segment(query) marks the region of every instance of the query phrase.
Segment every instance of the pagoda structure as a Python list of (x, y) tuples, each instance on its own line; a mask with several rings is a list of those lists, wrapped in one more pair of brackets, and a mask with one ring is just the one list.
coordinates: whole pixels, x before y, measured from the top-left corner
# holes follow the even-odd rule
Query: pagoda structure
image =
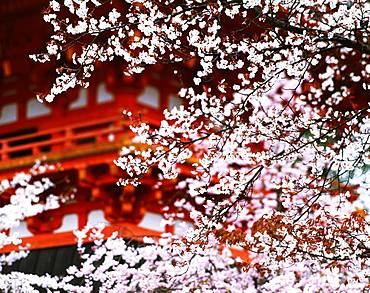
[[(30, 250), (70, 245), (76, 242), (72, 231), (83, 228), (87, 223), (105, 222), (109, 231), (118, 231), (122, 237), (139, 237), (143, 235), (158, 235), (164, 231), (179, 232), (177, 226), (165, 227), (160, 226), (163, 203), (173, 195), (175, 182), (169, 182), (158, 190), (153, 189), (155, 182), (155, 170), (142, 180), (143, 184), (135, 188), (117, 186), (117, 182), (123, 173), (113, 162), (118, 156), (122, 146), (131, 144), (132, 134), (129, 128), (130, 121), (125, 120), (122, 114), (123, 108), (137, 114), (139, 118), (155, 126), (160, 122), (163, 109), (180, 105), (181, 100), (175, 95), (182, 84), (173, 79), (173, 70), (162, 66), (154, 67), (143, 75), (132, 77), (123, 77), (119, 63), (101, 65), (93, 79), (89, 88), (79, 88), (60, 96), (52, 103), (40, 103), (35, 97), (37, 92), (44, 92), (51, 84), (54, 73), (51, 67), (35, 63), (27, 56), (41, 51), (50, 31), (42, 19), (41, 11), (47, 5), (47, 1), (39, 0), (4, 0), (0, 2), (1, 35), (0, 62), (0, 179), (11, 178), (18, 172), (29, 170), (36, 160), (40, 160), (56, 166), (55, 172), (50, 172), (46, 175), (54, 182), (59, 182), (53, 190), (57, 196), (64, 196), (65, 202), (60, 208), (48, 211), (28, 219), (17, 228), (9, 233), (18, 233), (30, 246)], [(9, 201), (9, 195), (3, 195), (2, 205)], [(16, 247), (3, 248), (2, 253), (10, 251)]]
[[(121, 148), (132, 144), (133, 135), (129, 128), (131, 121), (125, 120), (121, 111), (128, 110), (135, 114), (138, 119), (155, 126), (159, 125), (163, 110), (181, 105), (181, 101), (177, 96), (178, 91), (194, 69), (190, 61), (179, 69), (182, 73), (181, 77), (176, 79), (173, 74), (174, 66), (155, 66), (138, 76), (124, 77), (119, 61), (104, 65), (99, 65), (88, 89), (78, 88), (56, 98), (53, 103), (40, 103), (36, 98), (36, 93), (47, 91), (55, 76), (55, 67), (33, 62), (28, 56), (42, 51), (45, 41), (50, 33), (48, 25), (43, 22), (41, 12), (47, 5), (47, 0), (2, 0), (0, 4), (0, 96), (0, 180), (12, 178), (17, 172), (27, 172), (38, 160), (55, 165), (55, 170), (46, 174), (55, 184), (52, 193), (65, 200), (60, 208), (48, 211), (27, 219), (17, 228), (8, 232), (18, 234), (32, 252), (24, 261), (8, 269), (40, 274), (61, 274), (67, 266), (78, 263), (75, 247), (76, 239), (72, 231), (84, 228), (87, 223), (105, 223), (107, 237), (115, 230), (122, 237), (140, 241), (143, 236), (158, 236), (164, 232), (181, 234), (190, 223), (183, 219), (170, 226), (162, 226), (163, 207), (182, 194), (174, 188), (177, 182), (173, 180), (164, 181), (159, 190), (154, 188), (159, 173), (155, 168), (141, 180), (142, 184), (137, 187), (128, 186), (124, 188), (117, 185), (124, 172), (112, 162), (118, 157)], [(0, 205), (8, 204), (10, 194), (1, 194)], [(15, 246), (5, 246), (0, 253), (7, 253), (19, 248)], [(183, 165), (184, 175), (189, 175), (189, 170)], [(234, 251), (235, 255), (245, 256), (244, 252)], [(65, 58), (70, 58), (67, 51)]]

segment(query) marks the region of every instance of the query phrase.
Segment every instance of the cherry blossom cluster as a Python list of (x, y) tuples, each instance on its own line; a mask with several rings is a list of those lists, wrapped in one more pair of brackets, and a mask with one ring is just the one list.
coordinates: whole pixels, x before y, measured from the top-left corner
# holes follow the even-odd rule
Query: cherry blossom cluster
[[(338, 230), (330, 226), (297, 227), (288, 233), (280, 230), (285, 228), (283, 216), (278, 214), (265, 217), (263, 221), (271, 221), (272, 227), (267, 227), (262, 235), (262, 229), (256, 228), (255, 238), (264, 237), (263, 242), (269, 247), (259, 247), (267, 253), (248, 264), (248, 269), (234, 258), (228, 249), (218, 247), (217, 240), (210, 235), (206, 245), (191, 244), (164, 234), (157, 244), (152, 238), (144, 238), (144, 245), (118, 238), (116, 232), (104, 241), (103, 226), (89, 226), (75, 234), (78, 238), (81, 265), (69, 267), (65, 276), (40, 276), (15, 272), (0, 276), (0, 288), (5, 291), (20, 292), (39, 292), (42, 288), (55, 292), (62, 290), (70, 292), (90, 292), (95, 289), (101, 292), (151, 292), (156, 291), (187, 292), (191, 291), (228, 292), (285, 292), (289, 289), (298, 292), (315, 292), (320, 289), (329, 292), (362, 292), (368, 288), (368, 264), (365, 264), (364, 254), (368, 253), (362, 245), (367, 243), (365, 237), (350, 240), (352, 245), (359, 244), (363, 252), (355, 254), (331, 255), (330, 249), (331, 243), (324, 247), (320, 247), (321, 241), (317, 241), (318, 247), (304, 247), (304, 237), (323, 237), (322, 229), (328, 228), (331, 234)], [(306, 252), (300, 255), (291, 252), (292, 242), (314, 255), (320, 249), (326, 249), (327, 261), (319, 261), (314, 257), (308, 258)], [(282, 233), (283, 241), (279, 242), (280, 252), (276, 251), (276, 246), (268, 244), (275, 239), (270, 237), (269, 233)], [(84, 238), (95, 243), (90, 251), (82, 245)], [(343, 220), (344, 225), (350, 224), (349, 217), (360, 217), (365, 221), (362, 214), (358, 212)], [(353, 249), (344, 242), (337, 244), (346, 250)], [(356, 227), (360, 237), (365, 226)], [(185, 237), (190, 239), (193, 232), (189, 232)], [(282, 222), (276, 222), (273, 217), (277, 217)], [(326, 241), (330, 242), (334, 240), (328, 237)], [(347, 226), (349, 232), (351, 227)]]
[[(319, 74), (324, 83), (311, 94), (310, 98), (318, 96), (321, 91), (335, 88), (336, 79), (348, 79), (340, 76), (343, 71), (352, 69), (343, 67), (342, 59), (346, 59), (348, 55), (357, 54), (356, 72), (348, 72), (349, 78), (367, 88), (368, 77), (370, 69), (366, 61), (370, 52), (368, 27), (370, 6), (366, 0), (344, 1), (314, 0), (297, 2), (290, 0), (268, 1), (216, 1), (212, 2), (192, 1), (118, 1), (114, 4), (107, 1), (72, 0), (63, 2), (52, 0), (43, 18), (53, 26), (54, 32), (47, 45), (47, 51), (42, 54), (31, 55), (33, 59), (42, 62), (50, 62), (51, 58), (62, 59), (67, 51), (72, 51), (72, 62), (56, 69), (58, 76), (51, 90), (44, 98), (51, 102), (55, 96), (78, 85), (87, 86), (86, 80), (91, 76), (97, 62), (104, 62), (119, 58), (125, 61), (127, 74), (142, 72), (145, 66), (157, 63), (181, 62), (198, 57), (200, 68), (194, 78), (195, 84), (200, 84), (216, 71), (225, 70), (240, 72), (248, 78), (233, 84), (234, 90), (258, 80), (262, 83), (271, 83), (286, 75), (293, 78), (310, 80), (307, 68), (323, 62), (330, 64), (325, 72)], [(350, 95), (351, 90), (345, 84), (333, 92), (333, 101)], [(333, 56), (332, 52), (339, 52), (340, 58)]]
[[(103, 242), (102, 225), (96, 227), (88, 226), (82, 231), (75, 233), (79, 240), (79, 249), (82, 262), (80, 267), (72, 266), (67, 269), (67, 274), (63, 277), (37, 276), (14, 272), (7, 275), (1, 275), (0, 289), (15, 292), (37, 292), (38, 289), (43, 288), (54, 291), (59, 290), (65, 290), (69, 292), (90, 292), (95, 288), (99, 288), (99, 292), (150, 292), (161, 290), (169, 290), (175, 292), (187, 292), (191, 290), (205, 291), (240, 292), (249, 289), (255, 292), (251, 274), (244, 272), (231, 255), (229, 250), (224, 249), (220, 255), (220, 250), (209, 245), (205, 251), (200, 245), (187, 246), (182, 242), (174, 242), (170, 245), (171, 239), (167, 237), (161, 239), (161, 244), (157, 244), (150, 238), (144, 238), (145, 244), (139, 245), (117, 237), (116, 232)], [(95, 240), (95, 245), (92, 251), (88, 252), (82, 245), (83, 239)]]
[[(178, 181), (177, 186), (186, 195), (175, 199), (173, 220), (180, 214), (188, 214), (197, 228), (181, 241), (191, 253), (178, 252), (173, 245), (162, 248), (157, 245), (134, 249), (114, 237), (98, 248), (82, 265), (82, 275), (73, 268), (69, 272), (85, 280), (82, 288), (90, 290), (96, 280), (113, 288), (136, 290), (149, 291), (161, 288), (182, 290), (188, 279), (196, 290), (220, 288), (213, 281), (234, 292), (255, 289), (264, 292), (278, 292), (293, 288), (297, 291), (359, 291), (367, 289), (368, 279), (369, 222), (366, 203), (369, 193), (370, 103), (370, 41), (370, 2), (364, 0), (342, 1), (317, 0), (229, 1), (170, 0), (164, 1), (124, 1), (52, 0), (44, 15), (45, 21), (52, 24), (54, 32), (47, 44), (46, 52), (31, 57), (43, 63), (55, 59), (64, 65), (57, 68), (57, 77), (50, 91), (39, 99), (51, 101), (59, 94), (78, 85), (86, 86), (97, 64), (118, 59), (124, 64), (123, 73), (128, 75), (142, 72), (149, 65), (193, 62), (192, 83), (178, 91), (185, 105), (164, 111), (160, 127), (152, 128), (145, 120), (132, 124), (131, 129), (136, 135), (132, 145), (124, 148), (115, 162), (125, 173), (119, 183), (137, 185), (152, 169), (157, 168), (158, 180), (177, 180), (185, 165), (192, 175)], [(238, 245), (250, 250), (254, 258), (247, 272), (238, 271), (223, 258), (214, 260), (219, 245)], [(177, 264), (190, 261), (193, 257), (201, 261), (178, 278)], [(219, 264), (225, 274), (231, 273), (235, 279), (228, 281), (216, 272)], [(94, 265), (103, 255), (109, 259), (98, 266)], [(145, 256), (143, 262), (130, 263), (130, 259), (139, 260), (141, 255)], [(126, 261), (121, 263), (115, 259), (120, 253)], [(174, 79), (184, 74), (175, 70)], [(137, 113), (124, 112), (130, 118)], [(204, 248), (192, 250), (191, 245)]]
[(43, 177), (38, 180), (34, 180), (32, 175), (40, 175), (53, 168), (53, 166), (49, 166), (36, 161), (29, 174), (24, 172), (16, 174), (11, 180), (3, 179), (0, 184), (0, 192), (3, 199), (8, 197), (8, 201), (0, 207), (0, 248), (11, 244), (23, 247), (20, 252), (14, 252), (7, 255), (2, 255), (0, 259), (0, 266), (11, 263), (20, 258), (24, 257), (28, 254), (24, 249), (28, 243), (22, 243), (22, 241), (17, 233), (10, 233), (8, 232), (17, 227), (26, 219), (51, 209), (55, 209), (59, 207), (59, 201), (57, 196), (50, 194), (45, 198), (41, 200), (41, 195), (54, 186), (48, 177)]

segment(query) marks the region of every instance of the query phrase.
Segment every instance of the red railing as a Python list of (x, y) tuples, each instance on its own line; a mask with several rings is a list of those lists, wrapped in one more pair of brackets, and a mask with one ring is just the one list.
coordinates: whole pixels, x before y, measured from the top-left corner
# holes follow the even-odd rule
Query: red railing
[[(0, 163), (14, 159), (32, 156), (37, 156), (58, 151), (78, 150), (80, 149), (98, 145), (99, 146), (105, 143), (123, 143), (125, 139), (129, 139), (132, 135), (129, 129), (129, 121), (124, 121), (122, 116), (118, 116), (108, 118), (70, 125), (64, 127), (41, 131), (33, 133), (0, 140)], [(158, 119), (152, 119), (151, 124), (158, 124)]]

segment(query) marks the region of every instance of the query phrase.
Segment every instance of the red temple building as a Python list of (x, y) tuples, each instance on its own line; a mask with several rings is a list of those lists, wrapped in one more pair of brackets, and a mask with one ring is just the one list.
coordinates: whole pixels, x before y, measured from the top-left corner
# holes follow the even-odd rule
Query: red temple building
[[(174, 231), (179, 227), (161, 227), (161, 203), (165, 197), (173, 194), (174, 182), (157, 190), (152, 189), (155, 179), (149, 175), (143, 179), (143, 184), (137, 188), (123, 188), (116, 185), (123, 172), (113, 164), (113, 160), (117, 158), (121, 147), (130, 144), (132, 135), (128, 127), (129, 121), (123, 120), (122, 109), (128, 109), (141, 115), (145, 121), (155, 125), (159, 123), (163, 109), (180, 104), (176, 94), (180, 84), (173, 79), (171, 70), (161, 67), (155, 68), (141, 76), (124, 78), (117, 63), (101, 67), (88, 89), (79, 88), (59, 97), (51, 104), (37, 102), (34, 93), (44, 91), (52, 83), (53, 69), (29, 60), (28, 54), (40, 52), (49, 33), (48, 27), (42, 20), (41, 12), (47, 3), (41, 0), (3, 0), (0, 4), (0, 35), (1, 41), (0, 56), (1, 60), (0, 87), (0, 179), (10, 178), (17, 172), (29, 170), (37, 159), (57, 165), (57, 170), (47, 174), (55, 183), (59, 180), (64, 183), (55, 187), (56, 195), (65, 195), (69, 198), (59, 209), (50, 211), (28, 219), (12, 233), (18, 233), (30, 246), (31, 250), (70, 245), (76, 243), (72, 230), (83, 228), (88, 223), (106, 222), (108, 231), (118, 230), (122, 237), (134, 238), (144, 235), (158, 235), (167, 229)], [(5, 247), (2, 252), (8, 252), (16, 247)], [(10, 199), (3, 196), (2, 203)]]
[[(173, 67), (157, 66), (141, 75), (133, 77), (123, 77), (120, 65), (115, 63), (102, 66), (97, 71), (88, 89), (79, 88), (59, 97), (51, 104), (38, 102), (35, 97), (36, 93), (46, 91), (51, 84), (55, 69), (35, 63), (27, 55), (42, 51), (45, 41), (50, 33), (48, 26), (43, 22), (41, 12), (48, 2), (44, 0), (2, 0), (0, 4), (0, 63), (0, 179), (11, 178), (16, 172), (28, 171), (37, 159), (56, 165), (56, 171), (46, 174), (55, 182), (60, 182), (53, 191), (57, 195), (66, 197), (66, 202), (58, 209), (48, 211), (26, 220), (15, 230), (8, 233), (18, 233), (25, 243), (30, 244), (31, 256), (18, 266), (20, 271), (42, 273), (49, 272), (60, 273), (67, 266), (75, 261), (76, 256), (68, 256), (71, 260), (66, 262), (67, 247), (75, 244), (75, 237), (72, 231), (83, 228), (88, 222), (93, 223), (103, 222), (107, 224), (106, 232), (117, 231), (123, 238), (138, 239), (143, 235), (157, 236), (166, 231), (181, 233), (183, 225), (176, 225), (169, 227), (162, 227), (160, 223), (163, 218), (162, 212), (163, 205), (175, 195), (175, 182), (168, 182), (159, 189), (152, 189), (156, 179), (155, 169), (143, 179), (143, 184), (136, 188), (131, 187), (121, 188), (116, 184), (123, 172), (112, 163), (118, 156), (122, 146), (131, 144), (132, 133), (129, 129), (129, 121), (124, 120), (122, 110), (127, 109), (139, 115), (146, 122), (156, 125), (160, 122), (163, 109), (179, 105), (182, 101), (175, 95), (182, 84), (173, 78)], [(6, 253), (18, 248), (7, 246), (0, 251)], [(9, 195), (3, 195), (0, 200), (4, 205), (9, 199)]]

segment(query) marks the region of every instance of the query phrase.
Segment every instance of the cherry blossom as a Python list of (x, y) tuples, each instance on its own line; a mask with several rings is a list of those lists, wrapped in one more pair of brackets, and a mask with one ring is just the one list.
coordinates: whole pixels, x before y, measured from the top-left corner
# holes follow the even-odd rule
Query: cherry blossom
[(36, 164), (31, 168), (30, 173), (17, 173), (11, 180), (3, 179), (0, 184), (0, 191), (2, 195), (2, 199), (9, 198), (8, 203), (3, 204), (0, 208), (0, 248), (11, 244), (19, 246), (22, 249), (18, 252), (13, 252), (8, 255), (2, 255), (0, 259), (0, 267), (5, 264), (9, 264), (23, 257), (28, 256), (26, 251), (27, 243), (22, 243), (22, 241), (17, 233), (8, 233), (13, 229), (19, 226), (23, 220), (51, 209), (55, 209), (59, 207), (59, 200), (57, 196), (51, 194), (41, 197), (47, 191), (54, 186), (48, 177), (42, 177), (38, 180), (34, 180), (32, 175), (41, 175), (48, 170), (52, 170), (53, 166), (46, 165), (36, 161)]
[[(52, 25), (54, 31), (46, 45), (45, 53), (30, 56), (38, 62), (57, 61), (65, 64), (57, 68), (55, 83), (39, 100), (51, 102), (56, 96), (77, 86), (87, 87), (91, 76), (99, 63), (121, 60), (124, 75), (140, 74), (148, 67), (160, 64), (176, 67), (175, 79), (184, 76), (183, 64), (192, 61), (191, 83), (185, 83), (178, 95), (184, 102), (182, 106), (164, 111), (160, 127), (153, 127), (143, 119), (138, 122), (132, 118), (137, 114), (125, 111), (125, 118), (134, 120), (130, 128), (135, 135), (134, 144), (123, 148), (115, 163), (125, 172), (118, 184), (137, 186), (146, 173), (155, 168), (159, 171), (157, 189), (163, 180), (178, 180), (177, 187), (185, 195), (175, 199), (168, 211), (168, 221), (176, 219), (179, 214), (186, 214), (196, 226), (182, 238), (134, 248), (115, 237), (99, 243), (95, 252), (86, 257), (80, 269), (70, 268), (65, 279), (52, 278), (45, 286), (56, 289), (91, 290), (95, 281), (101, 283), (102, 290), (131, 291), (177, 290), (183, 292), (190, 288), (197, 290), (285, 292), (291, 289), (300, 292), (361, 292), (369, 289), (369, 218), (368, 214), (370, 122), (369, 46), (370, 2), (365, 0), (343, 1), (316, 0), (220, 1), (103, 1), (71, 0), (62, 2), (53, 0), (45, 11), (44, 20)], [(251, 252), (251, 262), (237, 266), (227, 254), (227, 247), (234, 244)], [(192, 176), (180, 180), (181, 166), (188, 167)], [(84, 279), (80, 289), (69, 283), (75, 277)], [(33, 282), (29, 276), (15, 273), (8, 278), (17, 278)], [(36, 285), (42, 286), (48, 277), (39, 277)], [(181, 269), (185, 263), (190, 268), (181, 275)], [(103, 258), (102, 264), (95, 266), (93, 262)], [(65, 58), (66, 50), (71, 53), (72, 59)], [(120, 262), (114, 258), (120, 256), (126, 261)]]

